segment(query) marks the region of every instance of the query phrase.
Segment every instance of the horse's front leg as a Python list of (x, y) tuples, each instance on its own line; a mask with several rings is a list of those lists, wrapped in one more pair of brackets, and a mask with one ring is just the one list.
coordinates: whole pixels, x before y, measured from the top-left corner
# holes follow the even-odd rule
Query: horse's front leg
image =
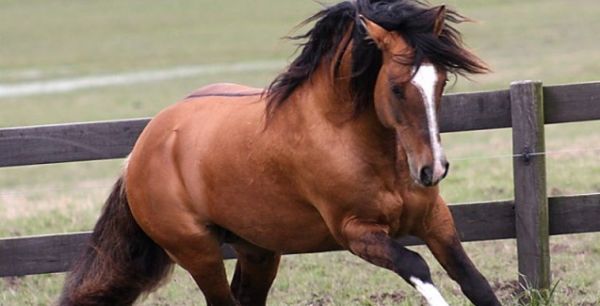
[(450, 276), (454, 280), (460, 285), (462, 291), (473, 304), (478, 306), (485, 305), (501, 305), (496, 297), (485, 277), (478, 271), (465, 252), (462, 246), (458, 235), (455, 228), (452, 216), (445, 202), (439, 197), (437, 202), (425, 223), (425, 227), (419, 235), (426, 243), (433, 254)]
[(406, 281), (417, 289), (426, 299), (430, 305), (440, 306), (444, 306), (448, 305), (439, 292), (433, 285), (429, 269), (426, 263), (418, 253), (409, 250), (388, 236), (385, 226), (359, 222), (359, 221), (348, 223), (344, 230), (345, 238), (347, 242), (347, 246), (351, 252), (369, 262), (378, 266), (394, 271)]

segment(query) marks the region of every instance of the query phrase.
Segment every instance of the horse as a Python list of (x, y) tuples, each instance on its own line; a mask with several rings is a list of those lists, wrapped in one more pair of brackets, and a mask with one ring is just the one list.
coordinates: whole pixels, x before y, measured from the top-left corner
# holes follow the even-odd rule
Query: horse
[[(488, 72), (487, 64), (466, 48), (454, 24), (469, 20), (451, 9), (410, 0), (353, 0), (325, 7), (303, 23), (315, 23), (306, 33), (291, 38), (303, 41), (298, 55), (264, 90), (236, 84), (213, 84), (200, 89), (156, 115), (139, 136), (107, 201), (81, 258), (73, 266), (58, 302), (62, 305), (131, 305), (142, 295), (161, 285), (176, 263), (188, 271), (203, 294), (208, 306), (265, 305), (282, 254), (346, 249), (369, 263), (391, 270), (422, 294), (430, 305), (448, 305), (433, 283), (427, 264), (419, 254), (401, 245), (396, 239), (409, 234), (422, 239), (453, 280), (457, 281), (466, 297), (476, 305), (501, 305), (489, 284), (463, 250), (448, 207), (440, 195), (438, 183), (448, 174), (449, 164), (442, 149), (437, 120), (444, 88), (449, 76)], [(228, 284), (220, 246), (228, 242), (236, 251), (237, 261), (232, 282)]]

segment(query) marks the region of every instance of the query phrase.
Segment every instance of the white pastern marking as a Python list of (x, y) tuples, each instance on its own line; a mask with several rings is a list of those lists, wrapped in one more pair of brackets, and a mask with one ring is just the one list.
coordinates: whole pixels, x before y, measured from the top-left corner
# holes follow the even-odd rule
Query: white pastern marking
[(428, 126), (433, 158), (434, 158), (433, 173), (434, 178), (440, 178), (443, 174), (445, 170), (441, 163), (443, 152), (441, 145), (438, 139), (439, 130), (437, 122), (435, 104), (435, 88), (438, 80), (437, 76), (437, 72), (435, 68), (432, 64), (423, 64), (418, 69), (411, 82), (420, 92), (425, 106), (428, 123)]
[(415, 277), (410, 277), (411, 282), (420, 293), (424, 296), (430, 306), (448, 306), (448, 303), (444, 299), (436, 287), (429, 283), (426, 283)]

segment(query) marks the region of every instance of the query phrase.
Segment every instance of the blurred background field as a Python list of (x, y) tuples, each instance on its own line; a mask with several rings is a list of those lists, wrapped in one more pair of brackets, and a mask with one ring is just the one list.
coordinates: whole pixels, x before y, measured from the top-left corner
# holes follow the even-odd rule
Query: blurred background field
[[(238, 82), (264, 88), (292, 57), (295, 44), (279, 38), (290, 34), (293, 27), (321, 7), (310, 0), (207, 1), (143, 1), (1, 0), (0, 5), (0, 89), (38, 82), (212, 65), (214, 69), (191, 76), (160, 81), (83, 89), (61, 93), (0, 97), (0, 127), (148, 117), (200, 86), (215, 82)], [(500, 1), (450, 0), (444, 2), (479, 22), (459, 26), (468, 45), (492, 66), (493, 74), (458, 80), (447, 92), (464, 92), (508, 88), (510, 81), (528, 79), (542, 80), (546, 85), (600, 80), (600, 42), (598, 38), (600, 3), (596, 0), (564, 0)], [(110, 187), (118, 174), (122, 161), (112, 160), (39, 166), (0, 168), (0, 237), (31, 235), (90, 230)], [(346, 253), (286, 256), (272, 291), (269, 305), (419, 305), (421, 300), (408, 285), (391, 273), (371, 266)], [(452, 203), (512, 199), (511, 138), (509, 129), (488, 131), (443, 134), (443, 142), (452, 166), (450, 174), (442, 185), (443, 195)], [(600, 121), (548, 126), (546, 132), (549, 195), (600, 192)], [(551, 237), (553, 280), (558, 281), (555, 305), (592, 305), (600, 303), (600, 242), (598, 233)], [(515, 304), (516, 256), (514, 241), (466, 243), (468, 252), (507, 304)], [(0, 279), (0, 305), (47, 305), (57, 297), (64, 275), (55, 274)], [(170, 283), (139, 303), (143, 305), (202, 305), (203, 299), (190, 278), (179, 268)], [(452, 305), (469, 305), (425, 248), (414, 248), (427, 256), (437, 282)], [(239, 63), (257, 65), (246, 71), (226, 68)]]

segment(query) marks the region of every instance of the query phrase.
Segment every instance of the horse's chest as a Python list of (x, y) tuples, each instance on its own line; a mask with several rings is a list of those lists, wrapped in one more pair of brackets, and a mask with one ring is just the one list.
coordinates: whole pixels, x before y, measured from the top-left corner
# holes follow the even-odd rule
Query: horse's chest
[(402, 193), (403, 205), (401, 214), (398, 220), (399, 226), (398, 231), (398, 235), (410, 233), (418, 229), (419, 226), (422, 226), (424, 221), (428, 216), (434, 202), (434, 198), (431, 192), (412, 191)]
[(400, 218), (402, 214), (405, 209), (405, 204), (401, 194), (394, 192), (385, 192), (377, 197), (373, 208), (377, 209), (378, 213), (381, 215), (382, 221), (386, 221), (390, 223), (397, 222)]
[(413, 232), (424, 220), (431, 208), (431, 202), (430, 197), (426, 194), (422, 194), (418, 192), (385, 192), (376, 197), (376, 199), (371, 207), (378, 216), (376, 222), (386, 225), (389, 229), (390, 236), (401, 236)]

